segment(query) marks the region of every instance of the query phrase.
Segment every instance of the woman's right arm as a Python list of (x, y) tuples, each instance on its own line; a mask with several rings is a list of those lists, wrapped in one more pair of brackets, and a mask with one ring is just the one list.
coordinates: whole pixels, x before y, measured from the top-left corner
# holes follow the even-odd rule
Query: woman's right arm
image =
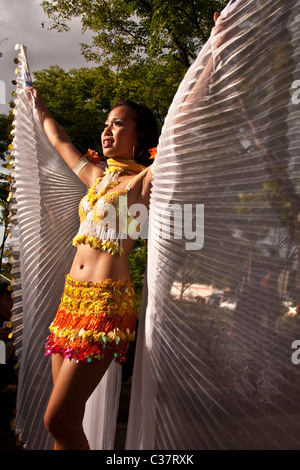
[[(80, 163), (84, 157), (81, 153), (72, 143), (69, 136), (65, 130), (54, 118), (44, 103), (41, 95), (37, 89), (32, 87), (28, 88), (28, 92), (33, 94), (35, 101), (35, 105), (40, 119), (46, 134), (50, 142), (59, 153), (71, 169), (75, 171), (76, 167), (80, 169), (81, 164)], [(92, 186), (96, 179), (103, 176), (103, 170), (95, 165), (94, 163), (89, 162), (79, 171), (78, 176), (88, 187)]]

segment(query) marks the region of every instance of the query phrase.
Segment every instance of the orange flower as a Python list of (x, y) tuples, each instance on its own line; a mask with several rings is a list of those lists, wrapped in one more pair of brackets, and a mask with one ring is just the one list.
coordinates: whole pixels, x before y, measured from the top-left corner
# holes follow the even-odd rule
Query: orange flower
[(157, 152), (157, 147), (155, 147), (150, 149), (149, 148), (150, 158), (151, 159), (155, 159)]
[(84, 156), (85, 158), (89, 159), (92, 163), (97, 164), (99, 164), (101, 160), (101, 158), (96, 151), (89, 149), (88, 150)]

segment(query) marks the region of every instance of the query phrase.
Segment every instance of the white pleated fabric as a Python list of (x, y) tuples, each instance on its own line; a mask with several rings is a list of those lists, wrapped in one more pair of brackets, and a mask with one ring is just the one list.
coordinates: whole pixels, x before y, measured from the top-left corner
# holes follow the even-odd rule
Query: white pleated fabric
[[(63, 291), (65, 276), (69, 271), (75, 252), (71, 242), (79, 227), (78, 204), (86, 192), (86, 188), (65, 163), (49, 142), (40, 123), (36, 110), (26, 95), (25, 86), (31, 82), (26, 56), (26, 48), (20, 45), (14, 120), (15, 134), (13, 142), (14, 169), (12, 176), (12, 188), (11, 219), (14, 299), (13, 316), (15, 346), (19, 361), (19, 370), (16, 423), (20, 439), (27, 449), (44, 450), (53, 448), (53, 443), (44, 427), (43, 416), (52, 387), (51, 359), (44, 355), (44, 346), (49, 332), (48, 328), (54, 317)], [(84, 421), (84, 427), (92, 449), (113, 449), (121, 381), (121, 365), (112, 364), (101, 383), (87, 403)]]
[(148, 267), (148, 293), (146, 287), (140, 320), (126, 445), (126, 449), (300, 449), (300, 421), (299, 368), (295, 341), (300, 338), (297, 316), (292, 316), (299, 301), (300, 140), (299, 135), (300, 111), (300, 34), (299, 30), (300, 0), (235, 0), (224, 10), (208, 41), (187, 73), (176, 94), (164, 125), (158, 148), (150, 208)]

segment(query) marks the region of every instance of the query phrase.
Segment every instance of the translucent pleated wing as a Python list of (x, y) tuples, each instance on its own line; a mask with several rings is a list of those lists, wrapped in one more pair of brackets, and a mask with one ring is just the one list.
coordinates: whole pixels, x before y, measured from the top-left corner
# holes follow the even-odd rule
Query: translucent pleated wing
[(158, 146), (150, 208), (148, 271), (148, 295), (144, 296), (143, 313), (140, 323), (126, 449), (300, 449), (300, 409), (298, 352), (299, 322), (296, 308), (299, 303), (299, 221), (300, 199), (299, 187), (300, 147), (299, 133), (300, 113), (300, 67), (299, 0), (237, 0), (224, 11), (206, 44), (181, 84), (170, 108)]
[[(13, 195), (11, 207), (12, 215), (11, 219), (14, 299), (13, 315), (15, 348), (18, 356), (19, 364), (16, 429), (27, 449), (43, 450), (52, 448), (53, 442), (44, 427), (43, 416), (52, 388), (51, 359), (45, 356), (44, 346), (49, 332), (48, 328), (54, 317), (63, 291), (65, 276), (69, 271), (75, 252), (71, 242), (79, 227), (78, 208), (79, 202), (86, 192), (86, 188), (65, 163), (49, 142), (41, 125), (32, 101), (25, 91), (25, 87), (30, 81), (30, 72), (26, 57), (26, 48), (20, 45), (14, 120), (15, 134), (13, 144), (14, 168), (13, 172), (12, 189)], [(120, 391), (121, 366), (113, 364), (108, 371), (101, 385), (97, 388), (87, 404), (84, 425), (92, 449), (112, 448), (118, 408), (118, 398)]]

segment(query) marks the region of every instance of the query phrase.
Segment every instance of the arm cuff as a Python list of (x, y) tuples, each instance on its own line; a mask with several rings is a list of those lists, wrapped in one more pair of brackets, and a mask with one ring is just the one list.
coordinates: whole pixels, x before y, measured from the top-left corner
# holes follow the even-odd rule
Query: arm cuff
[(78, 176), (81, 171), (89, 162), (90, 161), (85, 158), (86, 157), (82, 157), (75, 165), (72, 169), (73, 172)]

